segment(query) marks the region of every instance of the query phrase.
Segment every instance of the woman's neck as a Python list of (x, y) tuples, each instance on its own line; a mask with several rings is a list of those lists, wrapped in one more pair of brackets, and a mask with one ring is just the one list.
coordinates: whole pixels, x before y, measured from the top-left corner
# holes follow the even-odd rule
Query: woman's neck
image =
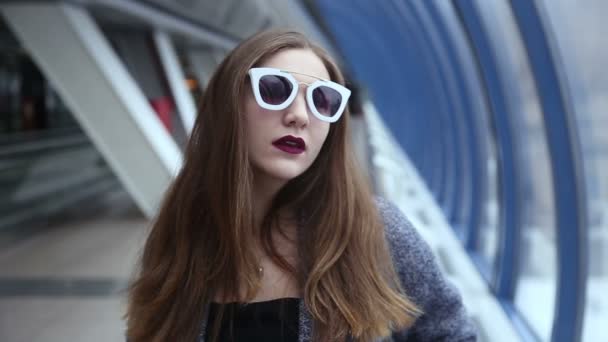
[[(253, 198), (254, 222), (257, 228), (261, 228), (262, 222), (269, 210), (273, 200), (276, 195), (287, 182), (282, 180), (272, 179), (268, 177), (254, 177)], [(280, 254), (286, 256), (290, 256), (294, 255), (293, 244), (296, 240), (297, 226), (292, 208), (285, 206), (280, 209), (280, 212), (275, 213), (282, 231), (286, 236), (282, 236), (275, 231), (272, 235), (274, 244), (277, 248)], [(265, 253), (260, 250), (260, 253)]]
[(256, 227), (260, 227), (262, 222), (270, 207), (275, 196), (286, 183), (285, 181), (263, 176), (258, 174), (254, 176), (253, 191), (253, 202), (254, 218)]

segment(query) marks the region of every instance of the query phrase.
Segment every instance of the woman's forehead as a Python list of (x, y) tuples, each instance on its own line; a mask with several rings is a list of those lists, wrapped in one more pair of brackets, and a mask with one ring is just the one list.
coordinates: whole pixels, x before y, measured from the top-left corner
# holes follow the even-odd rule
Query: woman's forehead
[[(313, 76), (324, 79), (330, 79), (329, 74), (322, 60), (310, 49), (286, 49), (278, 52), (268, 58), (261, 66), (266, 67), (271, 67), (287, 71), (290, 71)], [(311, 78), (303, 75), (294, 74), (293, 76), (302, 81), (310, 81)]]

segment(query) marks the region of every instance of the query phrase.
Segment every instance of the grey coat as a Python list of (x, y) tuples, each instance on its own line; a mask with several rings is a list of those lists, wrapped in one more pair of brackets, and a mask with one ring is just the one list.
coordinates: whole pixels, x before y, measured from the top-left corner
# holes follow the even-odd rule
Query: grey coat
[[(395, 267), (401, 281), (402, 285), (408, 296), (424, 313), (411, 328), (401, 331), (395, 331), (390, 338), (377, 341), (476, 341), (476, 329), (467, 315), (459, 294), (454, 287), (444, 279), (429, 248), (399, 209), (389, 202), (377, 197), (376, 203), (385, 225), (387, 240), (389, 244)], [(312, 331), (312, 319), (302, 300), (300, 302), (299, 331), (299, 342), (306, 342), (311, 341)], [(206, 318), (202, 325), (199, 341), (204, 342), (206, 327)]]

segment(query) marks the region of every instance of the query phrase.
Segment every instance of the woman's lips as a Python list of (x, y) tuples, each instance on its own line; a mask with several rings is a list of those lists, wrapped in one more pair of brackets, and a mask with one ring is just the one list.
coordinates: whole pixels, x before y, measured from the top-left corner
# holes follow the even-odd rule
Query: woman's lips
[(299, 154), (304, 152), (304, 150), (300, 148), (283, 145), (279, 145), (275, 144), (274, 146), (283, 151), (292, 154)]
[(299, 154), (305, 152), (305, 143), (303, 139), (291, 136), (292, 135), (288, 135), (275, 140), (273, 143), (274, 146), (283, 151), (292, 154)]

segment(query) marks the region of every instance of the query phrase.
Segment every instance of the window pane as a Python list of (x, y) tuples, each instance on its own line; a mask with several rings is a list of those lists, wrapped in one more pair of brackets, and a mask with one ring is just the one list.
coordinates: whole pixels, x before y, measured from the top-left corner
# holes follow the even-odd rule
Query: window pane
[[(480, 234), (478, 242), (477, 249), (481, 254), (488, 266), (493, 267), (497, 257), (499, 237), (499, 207), (500, 203), (499, 194), (498, 169), (496, 147), (496, 137), (489, 118), (484, 121), (486, 129), (484, 133), (484, 137), (487, 153), (487, 159), (482, 167), (486, 167), (487, 177), (487, 195), (482, 211), (482, 215), (480, 225)], [(485, 113), (490, 113), (489, 110)], [(488, 271), (493, 272), (493, 270)]]
[(608, 58), (608, 46), (606, 38), (608, 27), (605, 20), (608, 13), (608, 2), (601, 0), (587, 0), (584, 6), (571, 1), (559, 0), (544, 0), (544, 8), (549, 19), (548, 23), (557, 42), (557, 48), (565, 70), (575, 112), (577, 126), (582, 148), (584, 170), (587, 188), (589, 225), (588, 229), (589, 275), (587, 283), (587, 293), (583, 334), (583, 341), (608, 341), (608, 331), (605, 326), (608, 321), (608, 256), (608, 179), (606, 175), (608, 164), (608, 136), (605, 132), (608, 128), (608, 76), (605, 71)]
[(555, 226), (553, 199), (552, 175), (546, 137), (544, 131), (544, 123), (535, 83), (528, 62), (524, 47), (508, 3), (503, 1), (481, 1), (477, 2), (499, 64), (501, 81), (509, 108), (511, 128), (514, 133), (515, 162), (521, 186), (517, 191), (517, 201), (521, 215), (520, 220), (522, 227), (519, 272), (517, 279), (515, 293), (515, 306), (527, 321), (536, 334), (544, 341), (550, 338), (554, 311), (557, 276)]
[(479, 208), (480, 212), (479, 233), (474, 249), (481, 257), (484, 276), (491, 277), (498, 249), (499, 230), (499, 201), (499, 191), (496, 144), (496, 137), (491, 115), (491, 110), (488, 105), (487, 96), (479, 70), (474, 53), (474, 47), (468, 38), (463, 26), (459, 24), (456, 11), (450, 4), (437, 3), (437, 7), (443, 16), (450, 38), (454, 42), (455, 54), (466, 85), (464, 91), (470, 102), (472, 111), (468, 113), (476, 123), (480, 139), (478, 148), (481, 158), (478, 165), (474, 166), (483, 169), (481, 175), (486, 178), (473, 180), (476, 187), (482, 187), (486, 192), (480, 196), (484, 199)]

